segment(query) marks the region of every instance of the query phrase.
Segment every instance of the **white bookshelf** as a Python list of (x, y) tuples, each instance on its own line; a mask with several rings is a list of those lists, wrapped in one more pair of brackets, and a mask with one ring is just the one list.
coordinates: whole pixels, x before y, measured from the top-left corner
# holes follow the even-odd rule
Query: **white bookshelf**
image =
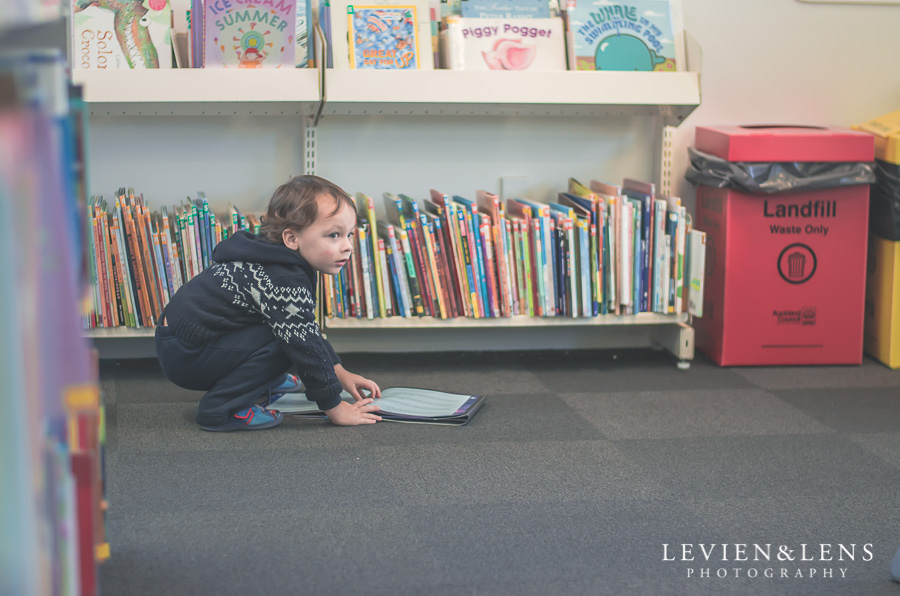
[(397, 317), (367, 319), (347, 318), (326, 318), (327, 329), (407, 329), (468, 328), (472, 329), (487, 328), (491, 329), (525, 327), (563, 327), (567, 326), (586, 327), (616, 325), (651, 325), (687, 323), (687, 314), (669, 315), (654, 313), (639, 313), (634, 315), (604, 315), (590, 318), (580, 317), (531, 317), (523, 315), (497, 318), (474, 318), (462, 317), (443, 319), (428, 316), (411, 318)]
[[(653, 160), (657, 183), (662, 190), (672, 173), (665, 168), (671, 126), (678, 126), (700, 103), (700, 74), (695, 71), (668, 73), (606, 72), (474, 72), (441, 70), (408, 72), (299, 69), (243, 70), (175, 69), (144, 71), (73, 71), (73, 82), (81, 85), (92, 116), (103, 118), (122, 116), (302, 116), (305, 150), (302, 172), (317, 173), (317, 144), (334, 128), (331, 123), (344, 117), (426, 117), (457, 117), (461, 123), (474, 116), (488, 116), (478, 128), (490, 128), (495, 121), (491, 116), (517, 119), (567, 117), (593, 122), (597, 118), (629, 119), (649, 117), (658, 140)], [(352, 351), (357, 348), (393, 351), (416, 349), (438, 345), (445, 349), (540, 347), (542, 334), (559, 334), (563, 346), (570, 337), (574, 347), (582, 347), (584, 337), (609, 336), (614, 345), (632, 345), (631, 337), (670, 349), (683, 364), (693, 357), (693, 330), (687, 325), (687, 315), (642, 314), (625, 316), (608, 315), (592, 318), (543, 318), (519, 316), (509, 318), (436, 320), (432, 318), (326, 319), (325, 330), (338, 351)], [(103, 344), (149, 342), (153, 329), (109, 329), (88, 332), (104, 353)], [(411, 146), (409, 160), (427, 165), (430, 157)], [(688, 65), (699, 63), (699, 48), (689, 40)], [(522, 333), (530, 333), (539, 345), (522, 346)], [(320, 125), (322, 117), (330, 126)]]
[(84, 96), (95, 115), (227, 115), (233, 112), (241, 114), (311, 114), (322, 101), (324, 115), (401, 115), (626, 116), (662, 116), (668, 125), (677, 125), (700, 104), (699, 74), (695, 72), (659, 73), (601, 72), (475, 72), (442, 70), (409, 72), (401, 71), (326, 70), (322, 86), (316, 69), (267, 69), (245, 70), (207, 69), (159, 69), (155, 70), (73, 71), (73, 82), (84, 86)]
[(329, 70), (325, 74), (325, 114), (346, 115), (444, 115), (453, 116), (476, 115), (547, 116), (663, 116), (668, 124), (679, 124), (700, 102), (698, 72), (663, 73), (589, 72), (580, 71), (539, 72), (490, 71), (482, 72), (441, 70), (409, 72), (399, 71)]
[(72, 75), (73, 83), (83, 86), (85, 101), (89, 104), (92, 115), (204, 116), (241, 115), (305, 115), (320, 102), (318, 71), (306, 69), (252, 69), (236, 70), (214, 69), (168, 69), (99, 71), (74, 69)]

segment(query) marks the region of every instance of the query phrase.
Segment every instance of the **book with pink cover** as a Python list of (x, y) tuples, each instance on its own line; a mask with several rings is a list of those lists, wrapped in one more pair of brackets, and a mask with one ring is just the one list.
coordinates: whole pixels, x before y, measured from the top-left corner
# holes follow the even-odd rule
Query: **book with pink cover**
[(203, 28), (204, 43), (202, 65), (207, 68), (295, 68), (296, 0), (258, 0), (239, 3), (235, 0), (208, 0), (204, 3)]
[(566, 70), (566, 55), (563, 23), (560, 18), (532, 19), (500, 18), (466, 18), (453, 16), (446, 19), (446, 30), (442, 32), (443, 44), (444, 67), (455, 70), (468, 70), (485, 71), (489, 70), (552, 71)]

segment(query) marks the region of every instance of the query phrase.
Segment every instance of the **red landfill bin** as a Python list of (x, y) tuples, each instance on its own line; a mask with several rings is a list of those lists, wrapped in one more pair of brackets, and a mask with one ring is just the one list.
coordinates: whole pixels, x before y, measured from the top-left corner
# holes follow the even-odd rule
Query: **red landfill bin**
[[(697, 348), (719, 365), (799, 365), (858, 364), (862, 363), (869, 186), (865, 182), (819, 189), (758, 194), (727, 188), (698, 187), (695, 226), (708, 234), (703, 318), (694, 318)], [(695, 139), (696, 150), (730, 162), (740, 162), (765, 168), (765, 164), (807, 162), (843, 162), (835, 166), (874, 161), (874, 137), (850, 129), (801, 127), (732, 127), (697, 127)]]

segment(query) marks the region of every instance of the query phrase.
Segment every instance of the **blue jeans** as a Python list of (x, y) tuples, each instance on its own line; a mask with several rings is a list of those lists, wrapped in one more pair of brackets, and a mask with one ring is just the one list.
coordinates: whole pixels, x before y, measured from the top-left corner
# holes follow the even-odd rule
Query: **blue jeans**
[(158, 325), (155, 334), (157, 356), (163, 372), (172, 383), (186, 389), (206, 391), (199, 403), (196, 421), (202, 425), (214, 425), (226, 422), (232, 414), (252, 406), (268, 393), (268, 389), (278, 384), (291, 365), (269, 326), (263, 325), (244, 328), (222, 336), (205, 345), (195, 345), (176, 337), (168, 326)]

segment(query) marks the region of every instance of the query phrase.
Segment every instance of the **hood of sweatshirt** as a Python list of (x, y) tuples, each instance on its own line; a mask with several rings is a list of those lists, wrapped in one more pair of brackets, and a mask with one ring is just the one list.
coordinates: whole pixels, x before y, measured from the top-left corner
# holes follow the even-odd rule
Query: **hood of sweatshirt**
[(239, 230), (233, 235), (217, 244), (213, 252), (213, 260), (219, 263), (235, 262), (239, 261), (257, 263), (265, 265), (282, 265), (290, 267), (300, 266), (307, 274), (312, 283), (315, 284), (316, 277), (315, 272), (309, 264), (298, 252), (291, 249), (282, 244), (274, 244), (266, 240), (261, 236), (251, 234), (243, 230)]

